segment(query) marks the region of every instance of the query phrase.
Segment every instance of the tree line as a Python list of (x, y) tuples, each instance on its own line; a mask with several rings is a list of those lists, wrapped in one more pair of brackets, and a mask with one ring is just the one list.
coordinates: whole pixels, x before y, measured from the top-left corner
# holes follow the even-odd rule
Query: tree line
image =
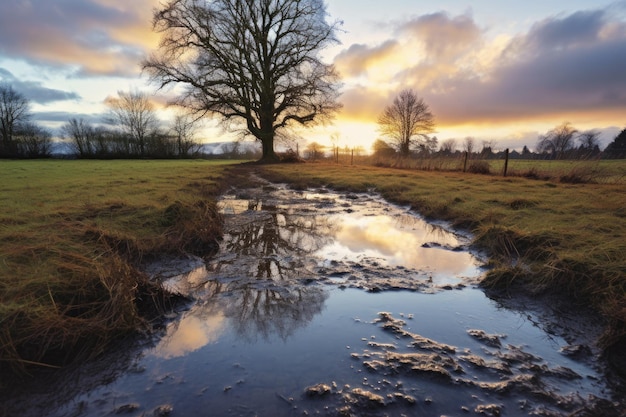
[[(109, 111), (100, 123), (96, 124), (91, 123), (82, 118), (71, 118), (61, 128), (59, 132), (61, 137), (68, 141), (74, 155), (80, 158), (104, 158), (145, 157), (161, 158), (176, 157), (192, 157), (200, 151), (200, 145), (195, 138), (197, 129), (194, 118), (184, 113), (177, 114), (169, 126), (164, 125), (156, 116), (156, 111), (147, 94), (140, 92), (126, 92), (120, 91), (117, 98), (110, 98), (106, 101)], [(40, 158), (52, 156), (52, 132), (32, 121), (29, 99), (9, 85), (4, 83), (0, 87), (0, 157), (9, 158)]]
[[(411, 156), (428, 156), (435, 155), (451, 156), (455, 154), (464, 153), (484, 159), (501, 157), (504, 151), (494, 152), (495, 141), (482, 141), (482, 149), (478, 150), (474, 137), (467, 137), (460, 143), (453, 139), (448, 139), (439, 144), (437, 138), (429, 135), (435, 130), (434, 117), (427, 104), (414, 90), (407, 89), (400, 92), (390, 105), (386, 106), (378, 119), (379, 131), (389, 140), (377, 139), (372, 148), (374, 156), (405, 158)], [(513, 151), (510, 157), (533, 159), (563, 159), (626, 158), (626, 128), (601, 152), (599, 144), (600, 131), (596, 130), (580, 131), (574, 128), (569, 122), (565, 122), (539, 137), (534, 153), (525, 145), (521, 152)]]

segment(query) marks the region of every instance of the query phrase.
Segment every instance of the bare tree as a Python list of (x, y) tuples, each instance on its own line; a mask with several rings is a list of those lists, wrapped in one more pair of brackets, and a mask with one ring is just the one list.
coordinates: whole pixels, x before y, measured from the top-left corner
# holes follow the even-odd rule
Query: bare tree
[(18, 144), (19, 151), (18, 153), (22, 156), (30, 158), (38, 158), (50, 156), (51, 150), (51, 139), (52, 135), (48, 130), (43, 128), (32, 122), (27, 122), (19, 125), (15, 132), (15, 137)]
[(308, 144), (305, 150), (305, 154), (307, 158), (308, 159), (313, 160), (317, 160), (322, 158), (324, 154), (323, 149), (325, 148), (317, 142), (313, 142)]
[(66, 124), (61, 127), (61, 129), (63, 136), (71, 140), (74, 150), (78, 156), (83, 157), (93, 156), (95, 152), (96, 147), (95, 145), (96, 129), (81, 118), (82, 119), (71, 118)]
[(401, 157), (408, 157), (412, 145), (418, 145), (428, 139), (428, 134), (434, 131), (434, 118), (428, 106), (422, 98), (418, 98), (417, 92), (407, 89), (400, 92), (391, 105), (387, 106), (379, 117), (378, 122), (381, 133), (391, 139), (398, 150)]
[(14, 136), (20, 124), (26, 124), (30, 118), (30, 103), (22, 94), (16, 91), (9, 84), (0, 84), (0, 156), (18, 156), (18, 144)]
[(194, 151), (194, 149), (199, 147), (195, 140), (195, 136), (197, 132), (197, 124), (195, 119), (188, 113), (181, 112), (175, 115), (171, 129), (171, 130), (176, 142), (176, 152), (178, 156), (190, 156)]
[(538, 152), (546, 153), (550, 154), (553, 158), (561, 159), (565, 156), (566, 152), (574, 147), (573, 140), (577, 130), (572, 127), (570, 123), (566, 122), (550, 130), (547, 134), (540, 137), (538, 142), (537, 149)]
[(439, 151), (443, 154), (446, 155), (450, 155), (456, 151), (457, 147), (457, 143), (455, 139), (447, 139), (443, 141), (442, 140)]
[(591, 150), (598, 146), (599, 146), (599, 140), (600, 132), (596, 130), (591, 130), (580, 133), (578, 140), (582, 148), (587, 150)]
[(463, 146), (463, 150), (469, 154), (470, 156), (473, 152), (475, 147), (475, 139), (472, 137), (466, 137), (464, 140)]
[(336, 23), (326, 23), (326, 10), (323, 0), (216, 0), (212, 1), (186, 0), (171, 0), (154, 14), (153, 27), (163, 35), (158, 53), (151, 56), (143, 65), (160, 87), (180, 83), (188, 88), (175, 102), (201, 115), (209, 114), (219, 116), (227, 127), (244, 126), (245, 131), (261, 142), (263, 151), (262, 161), (271, 162), (279, 160), (274, 150), (274, 141), (278, 132), (292, 124), (310, 125), (331, 115), (338, 109), (336, 86), (338, 76), (333, 66), (324, 64), (319, 55), (320, 51), (335, 40)]
[(589, 131), (581, 132), (578, 136), (578, 141), (580, 145), (578, 149), (578, 157), (584, 159), (592, 158), (600, 154), (600, 147), (599, 149), (600, 139), (599, 141), (600, 132), (596, 130), (587, 130)]
[(154, 107), (146, 93), (135, 91), (126, 92), (118, 91), (118, 98), (107, 98), (106, 103), (110, 109), (111, 114), (108, 119), (108, 122), (119, 127), (129, 140), (127, 153), (137, 153), (142, 156), (146, 154), (146, 149), (148, 137), (158, 129), (158, 121)]

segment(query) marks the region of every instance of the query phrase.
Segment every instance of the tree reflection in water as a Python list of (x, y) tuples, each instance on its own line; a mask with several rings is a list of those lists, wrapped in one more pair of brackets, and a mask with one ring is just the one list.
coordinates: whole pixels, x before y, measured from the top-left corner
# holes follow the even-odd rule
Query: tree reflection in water
[[(208, 268), (217, 275), (249, 279), (268, 279), (283, 282), (290, 279), (303, 278), (311, 274), (308, 267), (308, 256), (331, 241), (330, 232), (333, 226), (329, 217), (318, 217), (313, 215), (293, 214), (274, 205), (249, 202), (247, 211), (227, 216), (228, 233), (224, 238), (220, 252), (226, 256), (217, 257)], [(237, 213), (233, 209), (224, 213)]]
[[(214, 323), (221, 323), (220, 316), (229, 319), (238, 335), (248, 340), (254, 340), (260, 336), (267, 340), (276, 336), (285, 340), (299, 328), (307, 325), (322, 309), (328, 294), (323, 287), (305, 284), (304, 280), (313, 276), (312, 267), (316, 266), (309, 255), (328, 243), (332, 225), (329, 220), (300, 214), (295, 214), (271, 204), (238, 200), (232, 202), (224, 212), (228, 231), (220, 248), (220, 252), (206, 267), (175, 278), (168, 283), (170, 287), (183, 294), (195, 298), (197, 303), (180, 321), (171, 325), (163, 342), (163, 346), (181, 347), (188, 352), (201, 348), (203, 344), (213, 343), (220, 334), (219, 326), (199, 325), (199, 319)], [(173, 355), (173, 349), (164, 349), (161, 355)]]

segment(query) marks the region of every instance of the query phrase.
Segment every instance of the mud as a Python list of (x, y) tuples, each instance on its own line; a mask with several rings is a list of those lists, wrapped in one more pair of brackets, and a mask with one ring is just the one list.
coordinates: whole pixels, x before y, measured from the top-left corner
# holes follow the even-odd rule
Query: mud
[[(377, 415), (373, 410), (383, 407), (393, 414), (407, 405), (423, 404), (433, 413), (419, 415), (437, 415), (437, 408), (448, 409), (449, 404), (439, 404), (431, 398), (444, 386), (455, 392), (454, 402), (458, 402), (457, 411), (488, 416), (515, 415), (559, 416), (568, 415), (592, 415), (599, 410), (612, 415), (621, 415), (623, 403), (600, 398), (593, 395), (585, 396), (578, 392), (561, 392), (561, 387), (585, 378), (573, 370), (563, 366), (551, 366), (541, 358), (526, 351), (523, 346), (509, 345), (501, 346), (500, 339), (507, 335), (490, 335), (482, 330), (472, 329), (467, 333), (478, 340), (485, 346), (478, 352), (437, 342), (407, 330), (405, 321), (394, 317), (389, 312), (382, 312), (372, 323), (395, 336), (399, 340), (395, 344), (367, 343), (367, 348), (360, 353), (354, 353), (350, 356), (359, 362), (368, 373), (363, 379), (363, 385), (368, 389), (359, 389), (362, 396), (375, 399), (367, 401), (354, 401), (354, 390), (348, 386), (338, 389), (322, 383), (304, 390), (309, 396), (323, 387), (323, 395), (333, 398), (335, 408), (340, 415)], [(418, 389), (425, 384), (432, 385), (433, 393)]]
[(478, 287), (485, 259), (468, 249), (471, 237), (450, 229), (445, 223), (429, 224), (407, 208), (389, 204), (373, 194), (338, 194), (328, 190), (292, 191), (283, 186), (268, 184), (257, 189), (231, 190), (219, 203), (227, 229), (219, 253), (207, 261), (193, 256), (163, 260), (143, 267), (153, 278), (191, 302), (166, 319), (170, 320), (150, 343), (110, 354), (95, 365), (64, 374), (67, 381), (86, 381), (60, 384), (51, 380), (27, 389), (0, 408), (0, 415), (45, 416), (94, 416), (117, 415), (148, 416), (205, 415), (246, 416), (260, 415), (285, 416), (325, 415), (330, 416), (472, 415), (487, 416), (624, 416), (623, 390), (614, 383), (592, 341), (596, 325), (557, 306), (551, 311), (536, 300), (500, 294), (486, 294)]

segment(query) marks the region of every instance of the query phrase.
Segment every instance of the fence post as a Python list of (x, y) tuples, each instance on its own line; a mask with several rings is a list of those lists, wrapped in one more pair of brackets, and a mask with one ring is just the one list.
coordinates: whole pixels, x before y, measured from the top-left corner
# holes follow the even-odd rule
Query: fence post
[(351, 165), (355, 164), (354, 163), (354, 149), (352, 149), (351, 154)]
[(509, 149), (508, 147), (505, 151), (505, 159), (503, 176), (506, 177), (507, 177), (508, 166), (509, 158)]
[(467, 167), (468, 155), (468, 151), (465, 151), (464, 160), (463, 171), (465, 174)]

